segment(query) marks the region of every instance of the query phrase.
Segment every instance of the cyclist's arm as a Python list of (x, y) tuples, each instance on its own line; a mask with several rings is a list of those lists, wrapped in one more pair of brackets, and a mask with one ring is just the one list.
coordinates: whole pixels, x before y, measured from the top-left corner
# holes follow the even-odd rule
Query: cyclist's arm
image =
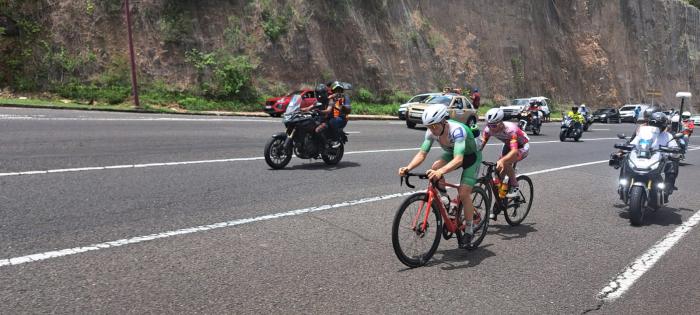
[(490, 137), (486, 132), (484, 132), (481, 139), (482, 141), (481, 145), (478, 151), (483, 151), (483, 149), (486, 145)]
[(414, 169), (420, 165), (425, 159), (433, 144), (433, 140), (426, 138), (421, 146), (421, 147), (419, 151), (413, 158), (409, 163), (409, 164), (404, 167), (408, 169), (407, 171), (410, 171)]

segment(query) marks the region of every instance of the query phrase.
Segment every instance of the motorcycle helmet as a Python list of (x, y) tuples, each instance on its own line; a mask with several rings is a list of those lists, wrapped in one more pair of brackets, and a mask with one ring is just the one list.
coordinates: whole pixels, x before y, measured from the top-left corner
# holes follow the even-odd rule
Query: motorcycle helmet
[(331, 85), (331, 91), (336, 92), (338, 89), (341, 94), (344, 90), (343, 86), (338, 81), (334, 81)]
[(422, 117), (422, 123), (426, 126), (435, 124), (441, 122), (449, 117), (449, 114), (445, 105), (441, 104), (436, 104), (428, 107), (424, 110)]
[(683, 119), (686, 120), (690, 118), (691, 114), (689, 111), (684, 111), (681, 116), (682, 116)]
[(320, 84), (316, 87), (315, 91), (317, 102), (321, 103), (321, 107), (325, 108), (328, 104), (329, 101), (328, 96), (328, 92), (327, 88), (324, 84)]
[(649, 125), (652, 126), (659, 128), (660, 130), (664, 130), (666, 127), (668, 123), (668, 119), (666, 115), (662, 112), (654, 112), (649, 119), (648, 122)]
[(498, 108), (493, 108), (489, 110), (488, 110), (485, 117), (486, 119), (487, 124), (495, 124), (500, 122), (503, 121), (504, 117), (504, 113), (502, 109)]

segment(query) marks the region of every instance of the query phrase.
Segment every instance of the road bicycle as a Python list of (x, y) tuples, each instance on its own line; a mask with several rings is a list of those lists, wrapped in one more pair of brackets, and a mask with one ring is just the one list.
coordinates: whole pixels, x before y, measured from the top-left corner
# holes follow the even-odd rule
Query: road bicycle
[[(464, 223), (463, 206), (458, 197), (454, 199), (449, 198), (446, 188), (458, 188), (458, 185), (445, 182), (446, 189), (439, 188), (436, 182), (429, 181), (426, 191), (415, 193), (406, 198), (396, 212), (392, 228), (392, 242), (394, 250), (399, 260), (407, 266), (413, 268), (425, 265), (433, 256), (439, 245), (441, 237), (447, 240), (455, 236), (460, 240), (466, 227)], [(488, 229), (490, 211), (488, 195), (481, 187), (472, 187), (472, 200), (475, 209), (473, 219), (475, 227), (473, 236), (469, 244), (465, 244), (467, 249), (476, 249), (483, 240)], [(401, 178), (401, 185), (405, 179), (407, 187), (416, 188), (408, 182), (410, 177), (418, 177), (422, 179), (428, 179), (427, 174), (419, 174), (409, 173)], [(442, 197), (446, 197), (448, 201), (446, 205)]]
[(484, 161), (481, 163), (486, 166), (486, 170), (483, 176), (478, 179), (476, 187), (479, 187), (488, 192), (489, 200), (493, 200), (492, 212), (497, 215), (503, 212), (505, 218), (508, 224), (512, 226), (516, 226), (522, 223), (529, 213), (531, 208), (534, 195), (532, 180), (527, 175), (519, 175), (516, 177), (519, 188), (519, 192), (517, 196), (511, 198), (504, 196), (509, 187), (506, 179), (501, 179), (496, 170), (496, 163)]

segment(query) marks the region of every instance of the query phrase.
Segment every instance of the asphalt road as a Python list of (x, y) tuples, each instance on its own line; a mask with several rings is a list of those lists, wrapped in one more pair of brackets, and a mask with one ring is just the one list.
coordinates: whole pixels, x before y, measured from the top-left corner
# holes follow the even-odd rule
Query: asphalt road
[[(394, 212), (410, 189), (400, 186), (395, 170), (412, 159), (425, 131), (407, 129), (401, 121), (352, 121), (346, 129), (351, 134), (342, 163), (330, 168), (321, 161), (294, 159), (284, 170), (271, 170), (261, 158), (265, 141), (283, 127), (279, 119), (139, 114), (0, 108), (0, 314), (39, 313), (325, 313), (514, 313), (695, 314), (700, 306), (698, 248), (700, 232), (688, 225), (683, 236), (657, 261), (648, 264), (648, 272), (639, 275), (626, 292), (614, 300), (600, 300), (602, 290), (634, 261), (689, 220), (699, 211), (700, 151), (689, 152), (677, 183), (680, 188), (666, 207), (649, 216), (642, 227), (630, 227), (625, 207), (616, 196), (617, 172), (606, 165), (618, 132), (631, 133), (633, 124), (595, 124), (579, 143), (558, 141), (558, 123), (545, 124), (542, 136), (531, 136), (530, 156), (519, 165), (519, 173), (532, 173), (536, 197), (530, 214), (521, 227), (510, 227), (501, 219), (493, 224), (479, 250), (458, 250), (454, 240), (442, 241), (434, 259), (425, 267), (408, 270), (394, 256), (390, 233)], [(493, 142), (485, 151), (485, 160), (496, 160), (501, 145)], [(650, 256), (660, 255), (658, 248)]]

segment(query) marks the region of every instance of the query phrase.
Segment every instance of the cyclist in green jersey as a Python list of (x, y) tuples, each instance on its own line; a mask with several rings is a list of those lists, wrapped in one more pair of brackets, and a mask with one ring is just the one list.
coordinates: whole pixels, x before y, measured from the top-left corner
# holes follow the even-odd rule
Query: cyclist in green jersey
[(420, 150), (408, 164), (398, 170), (399, 176), (403, 176), (420, 165), (425, 159), (433, 144), (437, 140), (444, 152), (441, 158), (434, 162), (427, 174), (432, 181), (440, 180), (438, 187), (444, 190), (444, 174), (448, 173), (461, 167), (463, 170), (458, 190), (460, 202), (464, 205), (466, 230), (463, 237), (459, 242), (461, 248), (465, 248), (471, 241), (475, 227), (478, 223), (473, 222), (474, 207), (471, 198), (472, 187), (476, 184), (478, 171), (482, 158), (481, 152), (477, 148), (477, 144), (471, 129), (462, 123), (452, 120), (448, 120), (449, 114), (445, 105), (437, 104), (425, 108), (422, 118), (423, 125), (427, 127), (425, 138)]

